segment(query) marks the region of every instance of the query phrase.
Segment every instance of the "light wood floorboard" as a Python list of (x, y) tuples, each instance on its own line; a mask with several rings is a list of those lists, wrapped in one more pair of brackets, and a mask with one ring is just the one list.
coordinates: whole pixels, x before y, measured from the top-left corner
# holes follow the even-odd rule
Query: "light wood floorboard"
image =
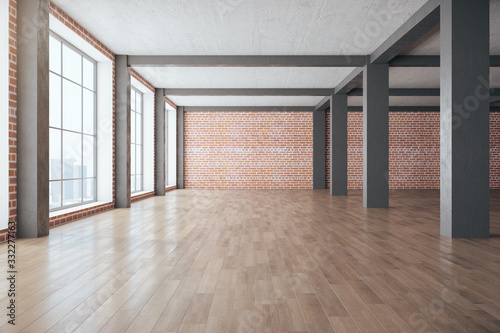
[[(500, 332), (500, 191), (493, 191), (491, 197), (491, 239), (451, 239), (439, 236), (439, 191), (391, 191), (390, 209), (363, 209), (361, 191), (350, 191), (348, 197), (331, 197), (327, 190), (179, 190), (133, 204), (132, 209), (117, 209), (52, 229), (48, 238), (17, 240), (17, 262), (16, 327), (6, 324), (6, 316), (0, 324), (0, 332), (346, 332), (448, 332), (453, 333)], [(0, 262), (7, 272), (7, 244), (0, 245)], [(7, 306), (7, 292), (0, 293), (0, 305)], [(8, 290), (8, 280), (1, 279), (0, 290)]]

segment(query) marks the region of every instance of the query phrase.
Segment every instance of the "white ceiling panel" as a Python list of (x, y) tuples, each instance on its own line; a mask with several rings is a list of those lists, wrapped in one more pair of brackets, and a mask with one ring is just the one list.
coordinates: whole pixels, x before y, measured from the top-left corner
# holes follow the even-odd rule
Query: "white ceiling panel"
[(395, 1), (367, 0), (257, 0), (250, 1), (236, 0), (227, 1), (187, 0), (88, 0), (82, 1), (54, 0), (54, 2), (114, 52), (118, 54), (211, 55), (293, 55), (370, 54), (426, 2), (426, 0), (399, 0)]
[[(52, 0), (64, 11), (116, 54), (143, 55), (369, 55), (428, 0), (256, 0), (252, 1), (234, 0), (189, 0)], [(167, 88), (333, 88), (351, 72), (353, 68), (192, 68), (136, 68), (137, 72), (156, 87)], [(173, 101), (179, 105), (249, 106), (278, 105), (311, 106), (320, 101), (322, 97), (216, 97), (174, 96)], [(439, 88), (440, 77), (439, 68), (390, 68), (390, 88)], [(500, 54), (500, 0), (491, 0), (491, 54)], [(439, 55), (439, 28), (435, 33), (431, 33), (408, 50), (407, 54)], [(436, 105), (436, 97), (391, 97), (391, 105)], [(500, 87), (500, 68), (493, 68), (491, 72), (492, 87)], [(361, 97), (350, 97), (350, 103), (359, 103)]]
[(391, 67), (389, 73), (389, 86), (392, 88), (440, 88), (440, 68), (431, 68), (427, 67), (423, 68), (401, 67)]
[(156, 87), (169, 88), (305, 88), (333, 88), (345, 78), (354, 68), (342, 68), (272, 67), (268, 68), (256, 67), (166, 67), (160, 68), (138, 67), (135, 70)]

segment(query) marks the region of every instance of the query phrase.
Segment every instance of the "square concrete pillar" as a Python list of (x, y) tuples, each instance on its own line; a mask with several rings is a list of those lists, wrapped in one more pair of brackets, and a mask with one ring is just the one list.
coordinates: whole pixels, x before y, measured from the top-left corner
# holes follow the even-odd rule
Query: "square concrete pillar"
[(466, 238), (478, 238), (489, 237), (489, 50), (489, 12), (490, 2), (486, 0), (471, 1), (467, 0), (443, 0), (441, 6), (441, 148), (441, 173), (440, 177), (441, 187), (441, 234), (449, 237)]
[(330, 101), (330, 117), (331, 121), (330, 128), (330, 138), (331, 142), (330, 147), (331, 169), (330, 171), (331, 175), (330, 194), (338, 196), (347, 196), (347, 182), (348, 178), (347, 159), (348, 155), (347, 146), (348, 141), (347, 122), (347, 94), (340, 95), (332, 94)]
[(389, 195), (388, 191), (389, 185), (389, 113), (389, 69), (387, 64), (369, 64), (365, 66), (363, 76), (363, 90), (364, 94), (363, 99), (363, 205), (367, 208), (388, 208), (389, 202)]
[(115, 154), (115, 208), (129, 208), (131, 205), (131, 118), (130, 114), (131, 98), (131, 70), (128, 64), (128, 55), (116, 55), (115, 60)]
[(164, 89), (155, 89), (155, 195), (160, 196), (165, 196), (165, 120), (166, 114)]
[(18, 237), (25, 238), (43, 237), (49, 233), (49, 88), (49, 0), (32, 1), (17, 1), (18, 28), (17, 87), (18, 92), (17, 133), (17, 195), (18, 205), (17, 211), (18, 221), (17, 225)]
[(326, 114), (324, 110), (322, 111), (313, 111), (313, 189), (326, 189)]

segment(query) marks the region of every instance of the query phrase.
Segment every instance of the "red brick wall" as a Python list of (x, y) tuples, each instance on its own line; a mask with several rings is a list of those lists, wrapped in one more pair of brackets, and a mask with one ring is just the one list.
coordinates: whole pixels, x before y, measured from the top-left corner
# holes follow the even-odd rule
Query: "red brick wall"
[(155, 193), (154, 191), (150, 191), (150, 192), (138, 194), (132, 195), (131, 199), (131, 203), (134, 203), (139, 201), (145, 199), (152, 197), (156, 194)]
[(170, 99), (166, 97), (165, 99), (168, 104), (174, 108), (177, 109), (177, 105), (170, 100)]
[(131, 69), (131, 76), (138, 80), (141, 83), (154, 93), (155, 92), (155, 88), (147, 81), (133, 69)]
[[(440, 185), (439, 175), (440, 171), (440, 139), (439, 135), (440, 127), (439, 112), (391, 112), (389, 118), (389, 141), (390, 145), (389, 158), (390, 169), (389, 178), (390, 189), (438, 189)], [(348, 188), (353, 189), (362, 189), (362, 147), (362, 112), (348, 112)], [(495, 189), (500, 189), (500, 113), (490, 113), (490, 188)], [(327, 124), (327, 185), (329, 185), (330, 173), (329, 142), (330, 116), (328, 111), (326, 116)]]
[[(363, 126), (362, 117), (362, 113), (358, 112), (349, 112), (348, 115), (348, 188), (353, 189), (362, 189), (362, 171), (363, 173), (362, 165), (363, 153), (362, 130)], [(330, 124), (330, 112), (326, 112), (326, 152), (327, 150), (326, 159), (326, 187), (329, 188), (330, 182)]]
[(362, 113), (349, 112), (348, 115), (348, 188), (357, 189), (361, 189), (363, 185), (362, 175), (363, 173), (363, 138), (362, 134), (363, 130), (363, 124)]
[(73, 221), (79, 219), (103, 212), (114, 208), (114, 203), (107, 203), (109, 204), (104, 204), (96, 206), (89, 208), (79, 210), (68, 213), (63, 214), (50, 218), (49, 225), (50, 228)]
[(390, 145), (389, 154), (389, 182), (390, 188), (405, 189), (438, 189), (440, 185), (440, 116), (438, 112), (391, 112), (389, 115), (389, 141)]
[(184, 167), (184, 188), (263, 188), (308, 189), (312, 188), (312, 113), (298, 112), (185, 112), (184, 119)]

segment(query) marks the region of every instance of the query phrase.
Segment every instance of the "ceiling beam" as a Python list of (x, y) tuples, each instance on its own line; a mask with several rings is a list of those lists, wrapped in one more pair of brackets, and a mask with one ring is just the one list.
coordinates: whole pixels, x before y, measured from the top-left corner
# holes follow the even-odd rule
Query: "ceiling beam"
[[(438, 112), (441, 108), (438, 106), (389, 106), (389, 112)], [(363, 110), (363, 106), (348, 106), (348, 111), (353, 112), (362, 112)]]
[(314, 107), (315, 111), (324, 111), (330, 107), (330, 100), (331, 96), (326, 96)]
[(290, 111), (309, 112), (314, 111), (314, 106), (184, 106), (184, 111), (191, 112), (200, 112), (223, 111), (238, 111), (245, 112), (256, 111)]
[(169, 89), (165, 88), (163, 93), (167, 96), (326, 96), (331, 95), (333, 89), (320, 89), (298, 88), (290, 88), (252, 89), (243, 88), (243, 89), (191, 89)]
[[(389, 96), (440, 96), (440, 88), (389, 88)], [(350, 96), (363, 96), (363, 88), (357, 88), (352, 90), (347, 94)], [(492, 88), (490, 91), (490, 96), (495, 97), (500, 97), (500, 89), (496, 89)]]
[(490, 67), (500, 67), (500, 55), (491, 55), (490, 58)]
[[(169, 89), (167, 88), (163, 90), (165, 95), (166, 96), (327, 96), (325, 99), (325, 103), (329, 100), (329, 96), (333, 93), (332, 89), (289, 88), (251, 89), (204, 89), (192, 88)], [(440, 88), (391, 88), (389, 91), (389, 96), (440, 96)], [(363, 96), (363, 88), (354, 88), (348, 92), (348, 96)], [(496, 89), (492, 88), (490, 94), (491, 96), (496, 98), (495, 101), (500, 98), (500, 89)]]
[[(440, 88), (433, 89), (435, 88), (390, 88), (389, 91), (389, 96), (440, 96)], [(363, 88), (357, 88), (352, 90), (347, 94), (350, 96), (363, 96)]]
[(134, 67), (353, 67), (364, 66), (366, 63), (366, 57), (361, 55), (342, 55), (324, 56), (320, 55), (302, 56), (282, 55), (284, 56), (191, 56), (145, 55), (130, 55), (128, 58), (128, 65)]
[[(440, 55), (400, 55), (393, 58), (389, 63), (389, 67), (440, 67)], [(500, 67), (500, 55), (490, 55), (490, 67)]]
[(436, 27), (440, 22), (440, 0), (429, 0), (398, 29), (374, 51), (370, 58), (370, 63), (387, 63), (400, 54), (413, 44), (432, 29)]
[[(329, 106), (323, 109), (316, 109), (319, 104), (316, 106), (185, 106), (183, 111), (192, 112), (212, 112), (216, 111), (225, 112), (261, 112), (284, 111), (309, 112), (318, 111), (323, 111), (330, 108)], [(440, 106), (389, 106), (389, 112), (440, 112)], [(362, 112), (363, 108), (362, 106), (348, 106), (348, 112)], [(500, 112), (500, 106), (490, 106), (490, 112)]]
[(345, 94), (349, 93), (352, 89), (359, 87), (362, 83), (363, 77), (363, 67), (358, 67), (351, 72), (340, 84), (339, 83), (335, 89), (334, 87), (334, 93), (337, 94)]
[[(363, 67), (366, 63), (366, 56), (361, 55), (351, 56), (345, 56), (336, 55), (332, 56), (128, 56), (128, 65), (135, 67)], [(389, 61), (390, 67), (440, 67), (440, 55), (397, 55)], [(500, 55), (490, 55), (490, 67), (500, 67)]]
[(497, 95), (491, 94), (490, 101), (490, 103), (493, 103), (500, 102), (500, 94), (495, 94)]

